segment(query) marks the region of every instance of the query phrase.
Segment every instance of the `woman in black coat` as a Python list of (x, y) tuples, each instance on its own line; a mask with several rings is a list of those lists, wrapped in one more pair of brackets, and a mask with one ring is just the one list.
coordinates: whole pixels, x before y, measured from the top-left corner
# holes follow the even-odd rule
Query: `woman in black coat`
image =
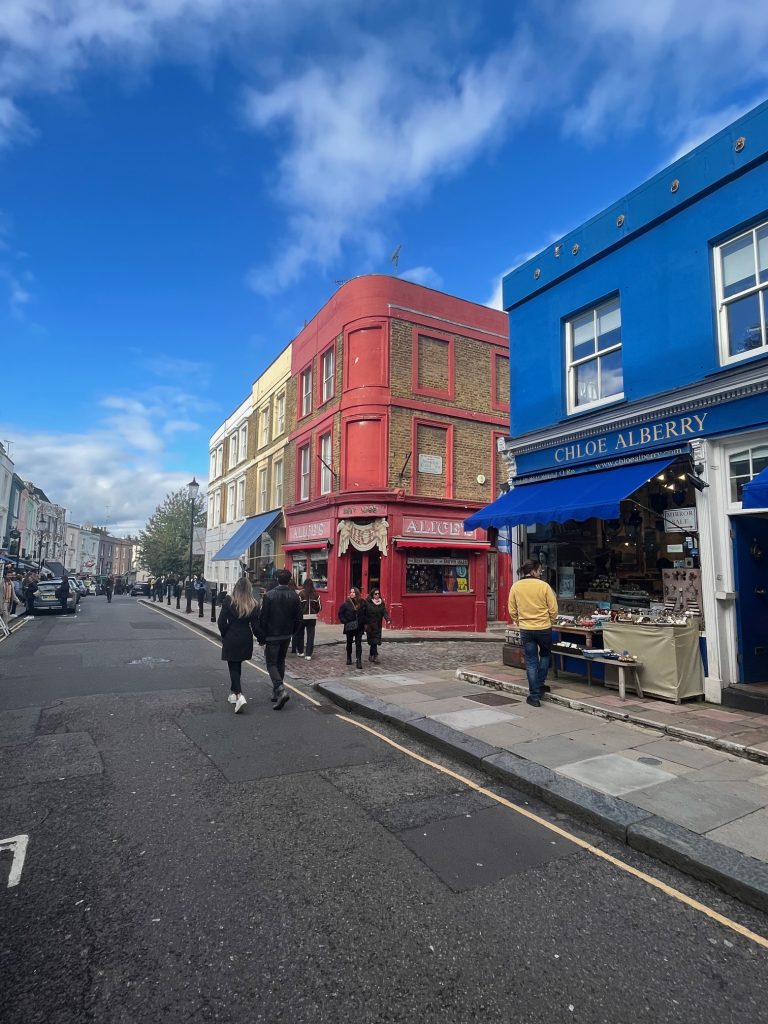
[(383, 620), (391, 624), (391, 620), (384, 601), (378, 588), (373, 588), (366, 602), (367, 612), (367, 640), (370, 646), (369, 660), (378, 665), (378, 647), (382, 641), (382, 632)]
[(347, 598), (339, 608), (338, 617), (343, 626), (346, 639), (346, 664), (351, 665), (352, 644), (354, 639), (356, 655), (356, 667), (362, 670), (362, 636), (367, 624), (367, 607), (358, 588), (351, 587)]
[(242, 662), (251, 658), (253, 651), (253, 638), (260, 635), (260, 623), (258, 606), (253, 596), (251, 584), (247, 577), (241, 577), (235, 585), (231, 596), (225, 596), (217, 622), (220, 633), (223, 639), (221, 656), (228, 664), (231, 683), (231, 691), (227, 701), (235, 705), (235, 713), (240, 712), (247, 702), (241, 691), (241, 678)]

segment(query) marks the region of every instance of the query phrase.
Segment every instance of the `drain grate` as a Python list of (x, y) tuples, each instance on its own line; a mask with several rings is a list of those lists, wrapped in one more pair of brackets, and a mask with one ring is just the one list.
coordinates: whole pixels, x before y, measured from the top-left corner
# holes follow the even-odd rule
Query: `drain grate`
[(486, 693), (488, 694), (470, 695), (465, 695), (465, 698), (483, 704), (490, 706), (498, 706), (510, 704), (517, 704), (521, 702), (519, 699), (513, 698), (500, 693)]

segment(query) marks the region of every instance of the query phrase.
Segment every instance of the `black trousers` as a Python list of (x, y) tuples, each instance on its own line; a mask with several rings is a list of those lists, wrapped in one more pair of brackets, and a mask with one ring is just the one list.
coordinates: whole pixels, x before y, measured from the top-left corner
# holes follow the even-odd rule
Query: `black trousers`
[(359, 661), (362, 657), (362, 642), (363, 630), (360, 629), (353, 633), (346, 633), (346, 648), (347, 658), (351, 659), (353, 640), (355, 645), (356, 659)]
[(274, 693), (283, 685), (285, 670), (286, 655), (291, 641), (290, 637), (279, 640), (268, 640), (265, 645), (265, 663), (272, 682)]
[(227, 663), (229, 671), (231, 684), (231, 692), (237, 694), (241, 694), (241, 682), (242, 662), (238, 661), (228, 661)]
[(205, 591), (198, 591), (197, 596), (199, 615), (199, 617), (204, 617), (204, 613)]

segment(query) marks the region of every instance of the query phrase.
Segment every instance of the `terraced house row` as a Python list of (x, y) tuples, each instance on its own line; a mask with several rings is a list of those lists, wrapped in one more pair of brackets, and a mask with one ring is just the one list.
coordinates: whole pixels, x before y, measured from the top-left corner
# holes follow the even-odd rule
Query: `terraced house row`
[(298, 584), (310, 575), (323, 596), (323, 618), (331, 622), (349, 587), (382, 588), (396, 627), (480, 630), (503, 614), (510, 573), (497, 530), (464, 530), (463, 519), (492, 500), (507, 483), (507, 469), (498, 450), (509, 428), (508, 321), (504, 313), (389, 276), (372, 275), (347, 281), (254, 383), (248, 396), (211, 436), (205, 576), (228, 588), (245, 569), (256, 583), (264, 585), (280, 567), (290, 568)]

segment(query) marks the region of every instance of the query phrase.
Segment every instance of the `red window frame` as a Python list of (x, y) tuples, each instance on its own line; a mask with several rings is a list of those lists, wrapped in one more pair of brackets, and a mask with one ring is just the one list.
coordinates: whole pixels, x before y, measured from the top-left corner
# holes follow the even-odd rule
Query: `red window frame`
[[(326, 421), (326, 425), (315, 433), (315, 455), (318, 467), (317, 482), (317, 496), (325, 497), (334, 493), (334, 472), (336, 481), (339, 479), (339, 471), (333, 467), (334, 444), (335, 437), (334, 424), (332, 420), (330, 422)], [(331, 489), (325, 493), (322, 492), (322, 478), (323, 466), (320, 461), (321, 449), (321, 441), (326, 436), (330, 436), (331, 440)]]
[[(312, 492), (311, 450), (312, 446), (310, 437), (306, 437), (301, 442), (297, 442), (296, 449), (297, 454), (296, 463), (296, 472), (295, 487), (296, 503), (302, 503), (311, 500)], [(306, 497), (302, 496), (301, 490), (302, 468), (302, 453), (305, 448), (308, 452), (308, 492)]]
[(491, 472), (490, 476), (491, 488), (491, 500), (495, 500), (498, 495), (499, 491), (500, 482), (497, 478), (497, 442), (499, 438), (506, 438), (508, 435), (503, 432), (497, 431), (493, 431), (491, 435), (491, 442), (492, 446), (491, 457)]
[(510, 408), (509, 400), (502, 403), (496, 402), (498, 370), (498, 360), (504, 358), (509, 363), (509, 357), (507, 353), (496, 351), (491, 351), (491, 373), (490, 402), (492, 409), (499, 411), (508, 412)]
[(454, 425), (429, 419), (414, 417), (412, 421), (412, 438), (411, 449), (413, 453), (414, 463), (411, 478), (410, 493), (414, 496), (418, 496), (416, 489), (416, 478), (418, 471), (418, 461), (419, 453), (417, 445), (418, 441), (418, 427), (421, 426), (443, 430), (446, 434), (445, 451), (445, 498), (454, 498), (454, 460), (453, 456), (454, 442)]
[[(336, 345), (335, 341), (328, 345), (319, 353), (318, 360), (317, 403), (317, 408), (333, 400), (336, 395), (336, 374), (337, 370), (336, 361)], [(333, 368), (332, 389), (331, 393), (328, 397), (324, 397), (324, 359), (328, 352), (332, 352), (333, 356)]]
[(311, 360), (298, 372), (298, 385), (297, 420), (305, 419), (312, 415), (314, 408), (314, 377), (311, 376), (310, 383), (310, 409), (304, 413), (304, 377), (307, 372), (311, 375), (313, 374), (313, 363)]
[[(443, 399), (449, 401), (455, 401), (455, 342), (453, 336), (428, 328), (415, 325), (412, 329), (412, 381), (411, 390), (414, 395)], [(447, 390), (438, 389), (419, 386), (419, 335), (448, 343), (448, 386)]]

